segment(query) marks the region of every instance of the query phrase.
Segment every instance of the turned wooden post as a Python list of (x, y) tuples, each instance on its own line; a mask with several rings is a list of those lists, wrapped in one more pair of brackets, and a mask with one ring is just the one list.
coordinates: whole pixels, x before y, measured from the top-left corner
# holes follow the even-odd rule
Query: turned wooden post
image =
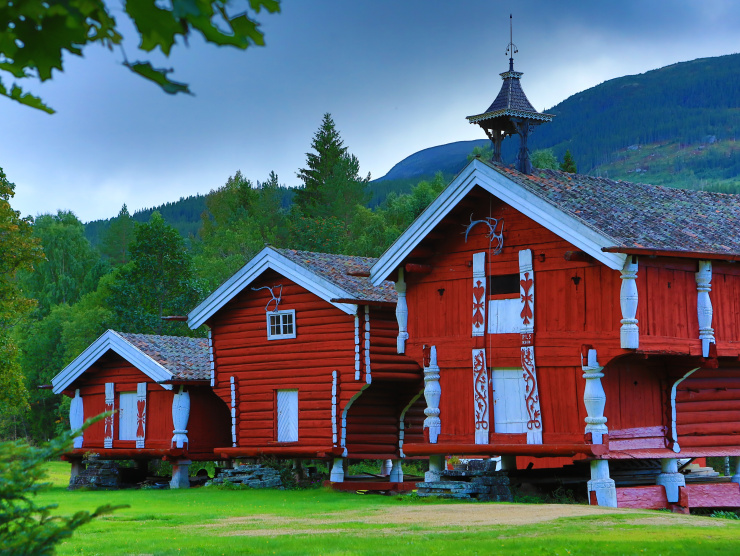
[(582, 362), (583, 378), (585, 379), (584, 398), (584, 402), (587, 412), (585, 432), (592, 434), (592, 442), (595, 444), (603, 444), (603, 435), (608, 434), (608, 429), (606, 425), (607, 419), (604, 415), (606, 396), (601, 380), (604, 376), (603, 369), (597, 362), (597, 351), (589, 348), (586, 363)]
[(709, 357), (709, 344), (715, 342), (714, 331), (712, 327), (713, 309), (710, 296), (712, 273), (712, 265), (711, 261), (703, 260), (699, 262), (699, 270), (696, 274), (697, 294), (697, 313), (699, 328), (699, 338), (702, 344), (702, 357)]
[(424, 421), (423, 428), (428, 429), (429, 443), (437, 443), (437, 439), (441, 429), (441, 425), (439, 404), (441, 396), (441, 388), (439, 383), (440, 375), (440, 370), (437, 364), (437, 357), (436, 346), (432, 346), (430, 352), (430, 361), (428, 366), (424, 368), (424, 379), (425, 383), (424, 396), (428, 407), (424, 410), (426, 417)]
[(395, 287), (397, 294), (396, 316), (398, 324), (397, 353), (401, 354), (405, 353), (405, 343), (409, 336), (407, 331), (408, 317), (408, 308), (406, 298), (406, 285), (404, 277), (404, 272), (403, 268), (399, 267), (398, 272), (398, 278), (395, 283)]
[(636, 282), (638, 267), (637, 258), (633, 256), (628, 256), (621, 272), (621, 278), (622, 282), (620, 292), (620, 303), (622, 315), (620, 334), (621, 347), (624, 349), (637, 349), (639, 346), (639, 334), (638, 321), (636, 318), (638, 303), (638, 291)]
[(173, 426), (174, 424), (173, 436), (171, 441), (172, 447), (181, 448), (187, 447), (188, 443), (187, 430), (190, 407), (190, 400), (189, 393), (185, 391), (183, 386), (180, 386), (180, 391), (173, 396), (172, 408)]

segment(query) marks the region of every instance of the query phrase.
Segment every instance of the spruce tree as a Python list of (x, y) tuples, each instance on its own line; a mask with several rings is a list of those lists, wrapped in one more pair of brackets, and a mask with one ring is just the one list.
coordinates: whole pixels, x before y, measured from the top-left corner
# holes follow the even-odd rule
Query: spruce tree
[(566, 150), (562, 164), (560, 165), (560, 169), (565, 172), (572, 173), (577, 173), (577, 167), (575, 161), (572, 156), (569, 150)]
[(125, 264), (130, 261), (129, 248), (130, 244), (133, 240), (135, 223), (128, 210), (126, 204), (123, 204), (118, 216), (112, 220), (108, 229), (104, 234), (100, 251), (114, 266), (119, 266)]

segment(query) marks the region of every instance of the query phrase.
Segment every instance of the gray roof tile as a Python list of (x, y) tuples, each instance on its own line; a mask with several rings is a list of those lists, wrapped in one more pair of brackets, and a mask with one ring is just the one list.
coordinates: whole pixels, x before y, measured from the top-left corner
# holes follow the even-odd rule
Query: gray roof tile
[(207, 339), (185, 337), (123, 333), (115, 332), (122, 338), (173, 374), (173, 380), (204, 380), (210, 378), (210, 362)]

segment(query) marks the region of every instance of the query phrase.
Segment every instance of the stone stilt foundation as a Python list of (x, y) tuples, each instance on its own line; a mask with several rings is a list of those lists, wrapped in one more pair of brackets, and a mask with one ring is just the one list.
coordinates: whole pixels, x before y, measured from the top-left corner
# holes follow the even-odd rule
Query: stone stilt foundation
[(497, 461), (493, 460), (470, 460), (467, 464), (457, 465), (455, 470), (441, 470), (439, 480), (417, 483), (417, 494), (422, 497), (433, 496), (444, 498), (465, 499), (483, 501), (513, 501), (510, 489), (510, 482), (507, 473), (503, 471), (496, 471)]
[(661, 459), (661, 468), (662, 472), (657, 476), (656, 485), (662, 485), (665, 489), (668, 503), (679, 503), (679, 488), (686, 486), (684, 474), (678, 472), (678, 463), (677, 459), (669, 458)]
[(170, 482), (170, 489), (190, 488), (189, 471), (189, 467), (192, 462), (189, 460), (181, 459), (172, 462), (172, 478)]
[(80, 488), (85, 488), (93, 490), (115, 490), (120, 488), (121, 484), (119, 467), (117, 462), (109, 460), (100, 460), (93, 458), (82, 460), (77, 460), (77, 466), (73, 465), (72, 475), (68, 489), (73, 490)]
[(243, 485), (254, 489), (273, 488), (282, 488), (283, 484), (279, 472), (275, 469), (257, 464), (250, 464), (248, 465), (237, 465), (231, 468), (222, 468), (216, 477), (204, 485), (208, 486), (222, 484), (226, 484)]

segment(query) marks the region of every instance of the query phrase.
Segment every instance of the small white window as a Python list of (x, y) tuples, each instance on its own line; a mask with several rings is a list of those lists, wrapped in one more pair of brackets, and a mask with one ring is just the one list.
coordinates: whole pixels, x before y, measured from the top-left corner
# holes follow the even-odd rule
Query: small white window
[(119, 440), (136, 440), (137, 424), (137, 392), (121, 392), (119, 396)]
[(267, 312), (268, 339), (296, 338), (295, 314), (295, 310), (285, 310), (287, 311)]

